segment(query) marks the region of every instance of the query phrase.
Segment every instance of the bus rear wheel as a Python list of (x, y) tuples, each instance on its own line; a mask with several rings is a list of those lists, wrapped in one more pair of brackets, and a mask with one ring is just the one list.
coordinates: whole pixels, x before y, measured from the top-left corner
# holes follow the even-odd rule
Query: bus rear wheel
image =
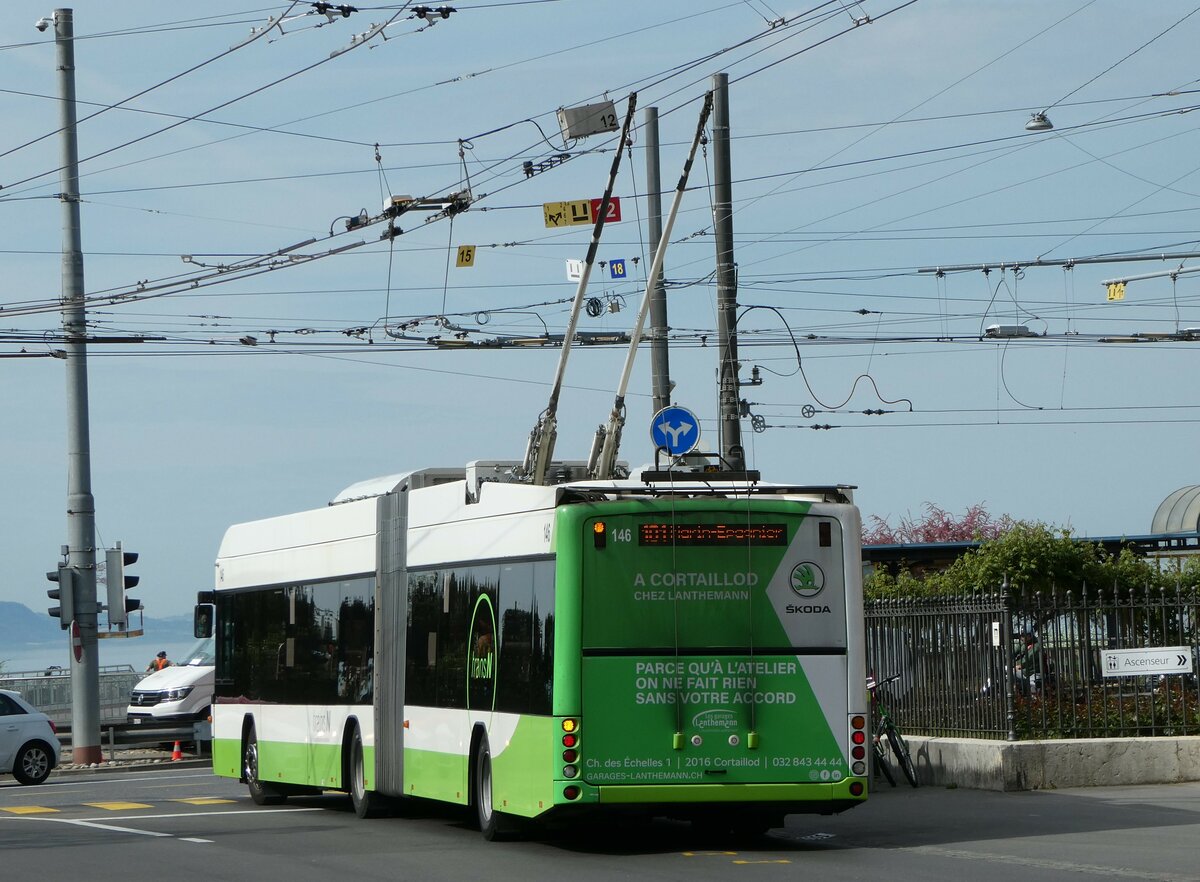
[(492, 841), (508, 839), (518, 831), (515, 819), (496, 811), (493, 799), (493, 784), (490, 748), (487, 736), (483, 734), (476, 749), (472, 767), (472, 801), (474, 805), (480, 830), (485, 840)]
[(255, 729), (251, 726), (247, 734), (243, 750), (243, 772), (252, 801), (258, 805), (275, 805), (282, 804), (286, 799), (286, 794), (277, 791), (260, 780), (259, 756)]

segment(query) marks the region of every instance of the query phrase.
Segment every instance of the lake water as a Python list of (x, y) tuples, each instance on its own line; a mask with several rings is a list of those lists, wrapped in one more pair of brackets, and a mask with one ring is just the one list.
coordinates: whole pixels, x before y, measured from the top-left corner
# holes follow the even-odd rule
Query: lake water
[[(147, 638), (127, 638), (123, 639), (106, 639), (98, 641), (99, 665), (131, 665), (135, 671), (143, 671), (159, 650), (167, 651), (169, 659), (176, 663), (186, 663), (185, 655), (197, 642), (193, 639), (183, 642), (152, 643)], [(68, 639), (65, 634), (62, 643), (30, 644), (15, 650), (0, 649), (0, 663), (4, 672), (9, 674), (24, 671), (43, 671), (55, 665), (67, 670), (71, 659), (71, 651)]]

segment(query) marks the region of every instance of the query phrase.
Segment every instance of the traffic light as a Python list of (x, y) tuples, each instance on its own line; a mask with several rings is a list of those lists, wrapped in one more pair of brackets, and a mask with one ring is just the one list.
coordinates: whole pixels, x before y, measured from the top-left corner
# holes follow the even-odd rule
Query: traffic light
[(55, 571), (47, 572), (47, 579), (58, 584), (55, 587), (47, 590), (48, 597), (59, 602), (58, 606), (48, 608), (49, 615), (60, 619), (60, 628), (67, 629), (75, 616), (74, 593), (76, 571), (61, 563)]
[(125, 597), (125, 591), (136, 586), (140, 580), (139, 575), (125, 575), (125, 567), (137, 563), (138, 553), (123, 551), (119, 540), (115, 547), (106, 551), (107, 608), (109, 625), (126, 624), (128, 620), (128, 613), (142, 608), (139, 600)]

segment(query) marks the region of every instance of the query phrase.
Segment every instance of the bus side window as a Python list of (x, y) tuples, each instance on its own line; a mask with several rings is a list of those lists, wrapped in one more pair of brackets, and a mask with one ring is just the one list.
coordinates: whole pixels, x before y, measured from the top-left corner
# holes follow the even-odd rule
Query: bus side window
[(410, 574), (408, 584), (407, 649), (405, 689), (406, 704), (433, 706), (436, 700), (438, 630), (443, 607), (443, 581), (441, 572)]

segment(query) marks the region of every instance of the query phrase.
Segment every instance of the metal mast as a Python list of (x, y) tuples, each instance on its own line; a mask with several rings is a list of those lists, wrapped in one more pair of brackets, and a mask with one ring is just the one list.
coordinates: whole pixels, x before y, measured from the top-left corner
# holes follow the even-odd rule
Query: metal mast
[(67, 509), (67, 564), (74, 572), (74, 609), (61, 612), (73, 619), (72, 634), (82, 645), (72, 651), (72, 750), (74, 763), (94, 763), (103, 761), (100, 740), (95, 537), (95, 511), (91, 485), (88, 388), (83, 266), (80, 224), (72, 9), (56, 9), (53, 15), (60, 98), (62, 215), (63, 221), (62, 258), (62, 311), (66, 358), (67, 449), (68, 465)]
[[(661, 269), (648, 280), (650, 295), (650, 335), (653, 412), (656, 413), (669, 405), (671, 391), (667, 337), (668, 329), (666, 300)], [(644, 112), (644, 128), (647, 174), (648, 208), (648, 233), (653, 247), (650, 260), (653, 265), (658, 253), (662, 236), (662, 210), (658, 118), (658, 107), (648, 107)]]
[(728, 75), (722, 73), (713, 75), (714, 113), (713, 135), (714, 149), (714, 228), (717, 264), (716, 269), (719, 349), (719, 399), (721, 455), (730, 470), (741, 471), (745, 469), (744, 450), (741, 443), (739, 416), (739, 367), (736, 336), (736, 265), (733, 258), (733, 238)]

